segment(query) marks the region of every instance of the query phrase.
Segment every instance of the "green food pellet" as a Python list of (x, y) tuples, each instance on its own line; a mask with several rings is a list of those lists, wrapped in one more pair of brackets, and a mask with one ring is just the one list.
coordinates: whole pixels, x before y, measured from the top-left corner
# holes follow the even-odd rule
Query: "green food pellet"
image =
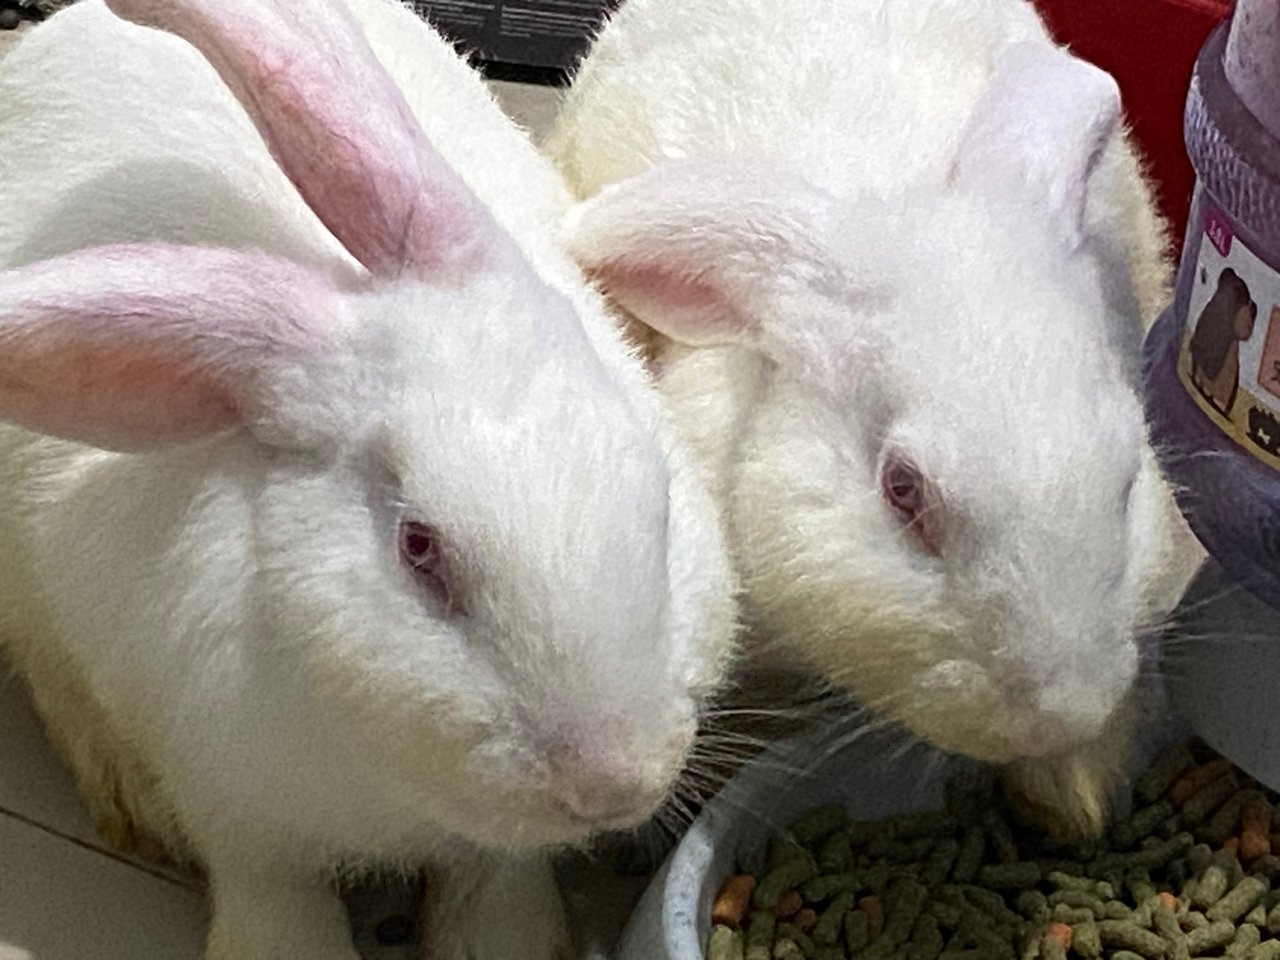
[(812, 960), (847, 960), (844, 950), (837, 945), (822, 945), (820, 944), (815, 946)]
[(1129, 871), (1125, 879), (1125, 888), (1129, 893), (1135, 903), (1142, 903), (1158, 892), (1151, 880), (1149, 872), (1146, 868), (1136, 868)]
[(981, 865), (986, 845), (986, 832), (981, 826), (970, 826), (965, 832), (960, 845), (952, 875), (953, 880), (957, 883), (969, 883), (973, 882)]
[(1110, 956), (1110, 960), (1143, 960), (1142, 956), (1132, 951), (1123, 949), (1112, 952)]
[(1153, 802), (1163, 794), (1180, 775), (1195, 764), (1195, 758), (1186, 746), (1182, 745), (1166, 753), (1158, 759), (1137, 778), (1134, 785), (1134, 793), (1147, 803)]
[(1180, 814), (1174, 813), (1160, 823), (1156, 828), (1157, 835), (1163, 838), (1168, 838), (1183, 830), (1184, 824), (1183, 820)]
[(1251, 911), (1244, 916), (1243, 922), (1255, 925), (1261, 928), (1266, 926), (1267, 922), (1267, 910), (1265, 902), (1259, 902)]
[(1263, 941), (1249, 953), (1247, 960), (1280, 960), (1280, 939), (1272, 939)]
[(1273, 934), (1280, 935), (1280, 903), (1277, 903), (1267, 912), (1266, 925), (1267, 930)]
[(1104, 905), (1104, 918), (1107, 919), (1124, 921), (1132, 919), (1133, 911), (1129, 906), (1118, 900), (1109, 900)]
[(1200, 911), (1189, 910), (1180, 917), (1181, 926), (1188, 931), (1199, 929), (1209, 926), (1209, 921)]
[(800, 892), (806, 903), (821, 903), (838, 894), (855, 893), (866, 887), (862, 873), (854, 872), (836, 874), (820, 875), (804, 882), (799, 887)]
[(908, 960), (936, 960), (942, 951), (944, 944), (942, 933), (938, 929), (937, 921), (929, 913), (922, 913), (917, 919), (912, 930), (906, 955)]
[(1152, 920), (1154, 931), (1163, 938), (1168, 945), (1168, 957), (1172, 960), (1189, 960), (1190, 952), (1186, 936), (1182, 929), (1174, 912), (1162, 904), (1158, 903), (1152, 909)]
[(1072, 945), (1074, 950), (1087, 960), (1098, 960), (1102, 955), (1102, 944), (1097, 926), (1094, 922), (1087, 921), (1078, 924), (1073, 927)]
[(1044, 937), (1041, 944), (1041, 957), (1045, 960), (1066, 960), (1067, 954), (1066, 947), (1059, 941), (1051, 937)]
[(1127, 855), (1126, 859), (1130, 868), (1141, 867), (1149, 870), (1164, 867), (1172, 860), (1187, 853), (1195, 843), (1191, 833), (1183, 832), (1150, 847)]
[(1162, 938), (1132, 922), (1102, 920), (1097, 924), (1101, 941), (1104, 945), (1133, 951), (1150, 960), (1158, 960), (1166, 954), (1167, 946)]
[(928, 890), (921, 884), (908, 878), (895, 882), (887, 896), (885, 929), (883, 939), (889, 940), (896, 944), (900, 944), (906, 941), (928, 897)]
[(1234, 939), (1236, 932), (1235, 925), (1227, 921), (1218, 921), (1188, 932), (1188, 947), (1192, 956), (1199, 956), (1210, 951), (1226, 947)]
[(939, 955), (938, 960), (1005, 960), (1005, 954), (993, 948), (975, 947), (955, 950), (945, 950)]
[(1235, 921), (1251, 910), (1262, 898), (1268, 890), (1267, 882), (1257, 877), (1249, 876), (1242, 879), (1233, 889), (1214, 904), (1205, 913), (1210, 921), (1224, 920)]
[(951, 872), (957, 858), (959, 850), (959, 843), (950, 837), (937, 841), (919, 878), (928, 886), (935, 887), (943, 883)]
[(707, 960), (744, 960), (744, 947), (741, 933), (727, 926), (715, 925), (712, 931), (707, 951)]
[(800, 945), (794, 941), (789, 939), (778, 939), (773, 946), (772, 956), (773, 960), (804, 960), (805, 954)]
[(872, 856), (884, 858), (890, 862), (902, 864), (920, 861), (928, 855), (933, 846), (933, 841), (928, 838), (920, 838), (908, 840), (902, 840), (883, 838), (871, 841), (868, 851)]
[(963, 914), (960, 906), (939, 900), (933, 900), (926, 907), (927, 911), (936, 918), (941, 927), (953, 930), (959, 926)]
[(1198, 832), (1200, 838), (1210, 843), (1220, 844), (1236, 833), (1241, 824), (1241, 818), (1244, 807), (1252, 801), (1263, 798), (1264, 794), (1255, 789), (1244, 789), (1238, 791), (1224, 802), (1222, 806), (1203, 824)]
[(757, 908), (765, 908), (770, 909), (776, 905), (779, 899), (786, 891), (796, 888), (817, 875), (818, 869), (816, 863), (806, 855), (784, 863), (762, 878), (753, 891), (753, 902)]
[(987, 865), (979, 869), (976, 881), (983, 886), (1000, 889), (1027, 888), (1035, 886), (1041, 879), (1041, 870), (1039, 864), (1028, 861)]
[(1173, 803), (1166, 799), (1136, 811), (1127, 818), (1116, 825), (1112, 831), (1112, 839), (1115, 846), (1122, 849), (1130, 847), (1152, 834), (1156, 826), (1175, 813)]
[(1188, 858), (1191, 872), (1197, 875), (1203, 872), (1210, 864), (1213, 858), (1213, 850), (1208, 844), (1198, 843), (1189, 851)]
[(1242, 924), (1237, 929), (1232, 941), (1225, 949), (1225, 956), (1236, 958), (1244, 958), (1256, 947), (1261, 943), (1261, 933), (1257, 927), (1250, 924)]
[(832, 805), (818, 808), (800, 818), (791, 825), (791, 833), (802, 845), (810, 846), (848, 824), (849, 819), (842, 807)]
[(1229, 884), (1229, 876), (1227, 871), (1217, 863), (1211, 863), (1203, 872), (1195, 883), (1191, 885), (1187, 891), (1192, 905), (1202, 909), (1206, 909), (1216, 904), (1227, 892)]
[(818, 944), (835, 944), (839, 937), (844, 917), (853, 907), (855, 896), (854, 892), (845, 892), (834, 897), (829, 904), (821, 913), (818, 920), (811, 933), (811, 938)]
[(878, 861), (863, 871), (862, 878), (866, 889), (878, 896), (884, 894), (890, 881), (890, 865), (884, 861)]
[(803, 955), (808, 956), (812, 954), (815, 945), (810, 937), (794, 924), (789, 922), (779, 922), (776, 928), (776, 942), (783, 940), (788, 940), (793, 942), (800, 948)]
[(1024, 890), (1019, 893), (1015, 902), (1016, 909), (1026, 918), (1033, 920), (1046, 912), (1050, 901), (1041, 892), (1034, 890)]
[(1066, 904), (1059, 904), (1052, 909), (1052, 916), (1055, 921), (1072, 925), (1095, 920), (1095, 915), (1092, 910), (1082, 907), (1073, 907)]
[(1280, 857), (1270, 854), (1266, 854), (1253, 861), (1250, 868), (1251, 872), (1273, 882), (1280, 877)]
[(1060, 890), (1076, 890), (1094, 893), (1098, 882), (1092, 878), (1070, 874), (1060, 871), (1051, 871), (1046, 878), (1051, 885)]
[(1089, 909), (1095, 917), (1101, 918), (1105, 916), (1105, 904), (1101, 899), (1088, 891), (1077, 889), (1060, 889), (1048, 896), (1048, 902), (1051, 907), (1055, 907), (1060, 904), (1065, 904), (1070, 907)]
[(870, 942), (870, 924), (868, 915), (860, 910), (854, 910), (846, 914), (843, 925), (845, 943), (850, 955), (857, 955), (867, 947)]
[(1185, 822), (1192, 825), (1199, 824), (1215, 811), (1239, 789), (1238, 779), (1234, 771), (1230, 771), (1208, 784), (1183, 804), (1181, 812)]
[(845, 870), (852, 864), (853, 856), (853, 848), (848, 832), (844, 830), (837, 830), (823, 840), (819, 848), (817, 857), (820, 868), (825, 871), (836, 872)]
[(752, 912), (748, 920), (745, 941), (745, 945), (748, 951), (760, 947), (768, 948), (774, 940), (776, 921), (774, 914), (769, 910), (758, 910)]
[(960, 888), (965, 899), (980, 911), (1000, 925), (1016, 927), (1021, 924), (1022, 918), (1007, 906), (1003, 897), (997, 893), (979, 886), (966, 885)]

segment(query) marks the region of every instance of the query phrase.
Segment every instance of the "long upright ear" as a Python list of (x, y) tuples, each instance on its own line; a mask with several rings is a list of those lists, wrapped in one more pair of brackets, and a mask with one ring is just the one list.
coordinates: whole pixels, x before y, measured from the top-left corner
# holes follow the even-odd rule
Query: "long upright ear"
[(247, 111), (281, 167), (319, 218), (356, 258), (376, 275), (394, 275), (405, 268), (423, 273), (444, 263), (473, 263), (505, 240), (489, 213), (429, 143), (401, 93), (374, 54), (353, 16), (336, 0), (107, 0), (108, 7), (123, 19), (172, 32), (197, 48), (216, 70)]
[(845, 299), (853, 305), (868, 292), (847, 274), (831, 244), (840, 213), (838, 201), (792, 174), (762, 166), (748, 169), (739, 161), (719, 163), (672, 160), (609, 188), (573, 209), (565, 226), (570, 253), (621, 307), (672, 340), (696, 346), (740, 342), (767, 343), (802, 338), (798, 317), (782, 316), (781, 302), (811, 295)]
[(1023, 42), (1011, 45), (998, 56), (988, 88), (971, 115), (955, 161), (953, 180), (959, 185), (985, 189), (998, 199), (1017, 198), (1030, 203), (1055, 224), (1068, 247), (1074, 250), (1084, 239), (1085, 211), (1091, 179), (1104, 149), (1119, 132), (1122, 110), (1119, 90), (1111, 75), (1046, 43)]
[(347, 299), (323, 276), (291, 262), (259, 254), (176, 246), (132, 245), (90, 250), (0, 273), (0, 418), (33, 430), (116, 450), (144, 450), (190, 440), (237, 426), (253, 405), (264, 374), (303, 355), (339, 348), (342, 336), (354, 327)]

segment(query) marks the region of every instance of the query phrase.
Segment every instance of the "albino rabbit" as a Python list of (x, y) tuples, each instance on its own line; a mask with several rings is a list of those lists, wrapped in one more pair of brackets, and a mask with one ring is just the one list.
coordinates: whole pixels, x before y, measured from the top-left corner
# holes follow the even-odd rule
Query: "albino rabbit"
[(1010, 784), (1023, 802), (1061, 832), (1096, 831), (1127, 750), (1126, 703), (1138, 670), (1138, 640), (1174, 607), (1202, 555), (1180, 517), (1148, 443), (1138, 389), (1141, 334), (1166, 298), (1165, 236), (1122, 128), (1120, 98), (1112, 78), (1054, 46), (1029, 2), (1007, 0), (629, 0), (607, 26), (579, 72), (548, 150), (584, 202), (567, 221), (574, 253), (625, 312), (662, 333), (654, 352), (665, 397), (695, 449), (724, 516), (756, 655), (808, 665), (938, 746), (1009, 765)]
[(40, 25), (6, 59), (0, 78), (0, 412), (0, 437), (0, 633), (95, 812), (119, 833), (136, 831), (208, 870), (212, 899), (210, 960), (356, 960), (333, 878), (341, 870), (430, 866), (427, 953), (438, 960), (564, 957), (569, 943), (545, 851), (647, 819), (682, 768), (701, 706), (732, 648), (732, 582), (712, 503), (664, 427), (660, 401), (571, 260), (553, 246), (551, 228), (569, 203), (560, 181), (442, 40), (400, 6), (372, 0), (87, 0)]

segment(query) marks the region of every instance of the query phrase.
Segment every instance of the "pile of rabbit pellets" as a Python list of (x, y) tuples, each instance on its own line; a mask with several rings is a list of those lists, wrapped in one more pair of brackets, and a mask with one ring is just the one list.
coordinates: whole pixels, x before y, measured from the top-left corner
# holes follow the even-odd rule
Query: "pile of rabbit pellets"
[(1070, 953), (1086, 960), (1182, 960), (1198, 957), (1280, 960), (1280, 799), (1251, 782), (1228, 762), (1197, 744), (1183, 746), (1158, 760), (1135, 784), (1133, 813), (1101, 840), (1055, 843), (1016, 824), (987, 778), (953, 779), (947, 786), (945, 811), (857, 823), (835, 808), (816, 809), (746, 858), (715, 900), (707, 960), (1065, 960)]

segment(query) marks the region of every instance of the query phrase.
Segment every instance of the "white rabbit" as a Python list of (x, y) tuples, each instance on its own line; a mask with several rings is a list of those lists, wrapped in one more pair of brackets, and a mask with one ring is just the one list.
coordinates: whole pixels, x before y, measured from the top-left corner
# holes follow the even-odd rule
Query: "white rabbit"
[(692, 442), (723, 512), (756, 657), (806, 664), (940, 747), (1007, 764), (1014, 793), (1059, 831), (1087, 832), (1100, 827), (1127, 745), (1125, 703), (1136, 677), (1140, 636), (1167, 617), (1202, 558), (1159, 472), (1146, 436), (1138, 379), (1142, 331), (1166, 300), (1166, 238), (1122, 126), (1119, 93), (1111, 77), (1054, 46), (1029, 2), (1001, 0), (629, 0), (611, 20), (581, 67), (547, 148), (583, 202), (566, 223), (573, 251), (625, 313), (660, 332), (654, 355), (665, 397)]
[(733, 580), (711, 500), (678, 447), (642, 366), (552, 233), (570, 200), (559, 178), (445, 43), (407, 10), (377, 0), (86, 0), (40, 25), (7, 57), (0, 75), (0, 411), (0, 436), (0, 633), (97, 816), (119, 837), (154, 841), (208, 870), (212, 899), (210, 960), (355, 960), (334, 878), (338, 871), (425, 865), (431, 870), (427, 952), (438, 960), (564, 957), (569, 941), (545, 852), (645, 820), (664, 799), (691, 745), (702, 698), (715, 687), (733, 647)]

